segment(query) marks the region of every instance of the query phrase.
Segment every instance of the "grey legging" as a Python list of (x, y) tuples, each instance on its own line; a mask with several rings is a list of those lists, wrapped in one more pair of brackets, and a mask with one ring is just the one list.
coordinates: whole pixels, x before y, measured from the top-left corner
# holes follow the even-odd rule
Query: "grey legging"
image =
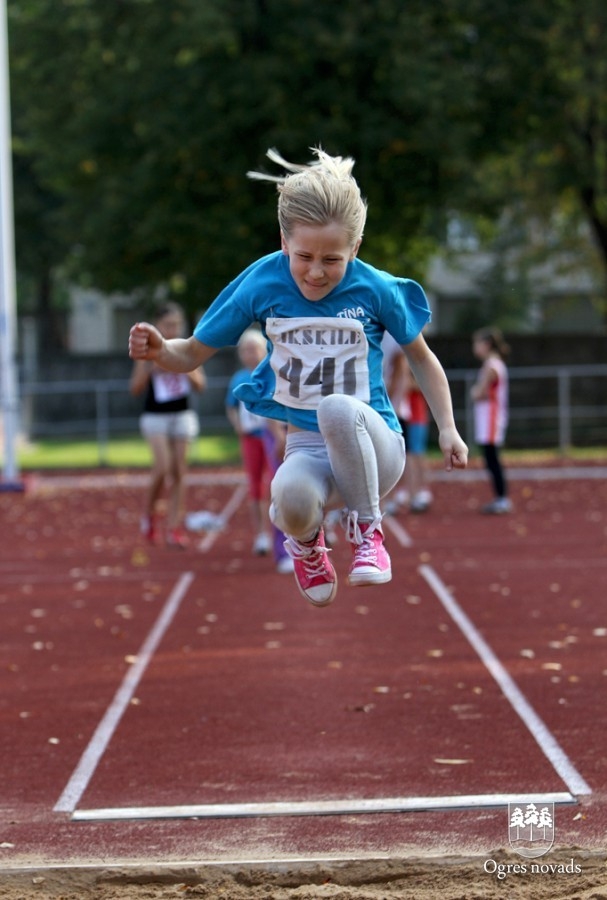
[(372, 521), (381, 516), (379, 505), (380, 499), (390, 491), (401, 477), (406, 462), (403, 435), (391, 430), (382, 417), (368, 405), (347, 395), (333, 394), (322, 399), (318, 408), (319, 432), (297, 432), (288, 434), (285, 457), (272, 482), (270, 516), (275, 525), (288, 535), (302, 541), (311, 540), (320, 528), (327, 508), (344, 506), (349, 512), (357, 511), (359, 521)]

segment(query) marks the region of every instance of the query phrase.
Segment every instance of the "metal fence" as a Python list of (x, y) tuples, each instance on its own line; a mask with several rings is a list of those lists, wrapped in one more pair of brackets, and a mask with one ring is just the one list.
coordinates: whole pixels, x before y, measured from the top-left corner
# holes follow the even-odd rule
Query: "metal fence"
[[(510, 367), (510, 422), (507, 442), (509, 447), (556, 448), (564, 453), (573, 446), (607, 445), (607, 364), (597, 365)], [(44, 382), (24, 382), (20, 387), (23, 432), (32, 440), (48, 438), (95, 438), (99, 446), (99, 460), (105, 461), (107, 445), (111, 437), (137, 433), (142, 399), (130, 397), (127, 379)], [(206, 433), (215, 433), (230, 430), (224, 413), (224, 400), (229, 377), (209, 377), (206, 391), (193, 399)], [(448, 370), (458, 427), (469, 443), (473, 444), (473, 412), (469, 391), (479, 370)]]
[[(78, 379), (45, 382), (37, 381), (25, 381), (20, 385), (21, 426), (24, 436), (31, 441), (46, 439), (80, 440), (96, 439), (100, 464), (106, 464), (108, 444), (111, 438), (138, 434), (143, 398), (130, 396), (129, 379)], [(231, 430), (224, 412), (229, 376), (207, 376), (207, 387), (201, 395), (193, 394), (191, 402), (201, 418), (201, 423), (206, 433), (219, 433)]]
[[(507, 445), (514, 448), (556, 448), (563, 453), (573, 446), (582, 447), (607, 445), (607, 364), (593, 365), (515, 367), (509, 368), (510, 384), (510, 406)], [(470, 396), (470, 390), (478, 374), (477, 370), (447, 371), (451, 385), (458, 424), (463, 430), (469, 443), (473, 442), (473, 406)]]

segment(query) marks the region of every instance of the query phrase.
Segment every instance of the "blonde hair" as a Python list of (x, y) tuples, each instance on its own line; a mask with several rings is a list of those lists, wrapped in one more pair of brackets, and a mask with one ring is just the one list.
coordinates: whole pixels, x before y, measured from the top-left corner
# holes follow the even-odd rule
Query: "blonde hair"
[(281, 176), (273, 176), (259, 172), (247, 172), (249, 178), (277, 183), (279, 195), (278, 206), (278, 218), (281, 231), (287, 238), (297, 224), (314, 225), (340, 224), (346, 232), (349, 243), (353, 246), (362, 239), (367, 213), (367, 205), (352, 174), (354, 160), (349, 157), (332, 157), (320, 148), (311, 148), (317, 159), (305, 165), (289, 163), (274, 149), (269, 149), (266, 154), (271, 160), (286, 169), (289, 174)]
[(250, 327), (243, 332), (238, 341), (237, 347), (240, 348), (247, 343), (252, 343), (257, 345), (262, 348), (266, 353), (267, 349), (267, 342), (261, 331), (254, 327)]

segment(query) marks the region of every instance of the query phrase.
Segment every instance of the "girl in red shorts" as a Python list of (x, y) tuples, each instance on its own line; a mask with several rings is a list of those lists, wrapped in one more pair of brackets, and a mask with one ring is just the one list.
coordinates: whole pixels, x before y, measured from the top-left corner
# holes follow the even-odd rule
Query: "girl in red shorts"
[(248, 481), (251, 524), (255, 536), (252, 549), (255, 555), (267, 555), (272, 549), (278, 573), (293, 572), (293, 562), (284, 547), (285, 535), (270, 523), (267, 500), (269, 481), (279, 467), (284, 452), (285, 430), (280, 424), (250, 412), (235, 396), (234, 391), (239, 385), (248, 381), (253, 371), (266, 356), (266, 341), (259, 330), (252, 328), (244, 332), (238, 343), (238, 355), (243, 368), (236, 372), (230, 381), (226, 398), (226, 414), (240, 441), (242, 461)]

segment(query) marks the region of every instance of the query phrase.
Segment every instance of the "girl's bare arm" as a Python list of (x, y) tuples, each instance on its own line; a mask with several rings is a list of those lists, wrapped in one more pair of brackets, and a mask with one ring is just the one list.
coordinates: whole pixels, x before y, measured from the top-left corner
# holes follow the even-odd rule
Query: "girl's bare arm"
[(201, 392), (205, 390), (207, 385), (206, 373), (202, 367), (199, 367), (187, 373), (187, 376), (193, 389), (198, 392)]
[(194, 337), (184, 338), (165, 339), (154, 325), (144, 322), (137, 323), (131, 328), (129, 338), (129, 354), (133, 360), (149, 360), (154, 362), (162, 368), (172, 372), (185, 373), (191, 372), (201, 366), (216, 353), (218, 349), (203, 344)]
[(480, 371), (476, 382), (471, 389), (471, 395), (474, 400), (480, 400), (487, 399), (490, 395), (491, 386), (498, 380), (497, 374), (491, 363), (485, 363)]
[(136, 360), (134, 364), (129, 384), (130, 393), (134, 396), (140, 395), (146, 388), (150, 379), (153, 364), (145, 360)]
[(468, 449), (458, 432), (455, 424), (450, 389), (444, 370), (438, 359), (428, 346), (421, 333), (414, 341), (403, 347), (415, 378), (428, 404), (439, 430), (439, 445), (443, 453), (446, 469), (463, 468), (467, 465)]

